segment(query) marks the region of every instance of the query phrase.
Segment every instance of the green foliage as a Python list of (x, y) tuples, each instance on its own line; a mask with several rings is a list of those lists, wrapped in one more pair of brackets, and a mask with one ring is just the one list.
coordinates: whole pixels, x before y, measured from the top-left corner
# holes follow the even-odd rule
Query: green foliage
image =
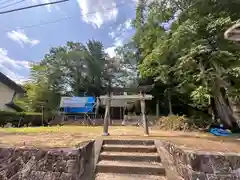
[(199, 86), (198, 88), (193, 91), (192, 91), (190, 96), (193, 101), (193, 105), (191, 106), (195, 106), (199, 108), (199, 109), (203, 109), (207, 107), (208, 107), (210, 98), (210, 95), (208, 90), (202, 86)]
[[(141, 50), (142, 61), (139, 67), (142, 77), (155, 77), (155, 81), (163, 83), (174, 93), (184, 97), (189, 97), (188, 105), (205, 110), (209, 107), (209, 101), (210, 97), (214, 98), (217, 108), (218, 114), (225, 123), (232, 127), (230, 120), (234, 119), (228, 106), (227, 98), (221, 89), (226, 90), (228, 96), (232, 97), (232, 99), (237, 100), (239, 96), (239, 78), (240, 56), (239, 45), (233, 42), (224, 39), (224, 31), (239, 20), (240, 15), (240, 11), (237, 10), (236, 6), (240, 6), (240, 1), (234, 0), (227, 3), (223, 0), (216, 1), (214, 0), (201, 0), (193, 1), (185, 0), (181, 1), (175, 0), (165, 0), (163, 1), (152, 1), (147, 4), (142, 1), (138, 4), (135, 23), (136, 31), (133, 39), (135, 43)], [(164, 27), (166, 23), (170, 24), (168, 28)]]
[(64, 46), (55, 47), (50, 49), (49, 53), (45, 55), (43, 60), (38, 64), (33, 65), (31, 69), (31, 73), (30, 77), (31, 81), (25, 84), (26, 96), (19, 99), (15, 99), (15, 103), (27, 111), (45, 112), (43, 113), (49, 116), (56, 111), (59, 105), (61, 96), (74, 96), (93, 95), (97, 96), (105, 93), (106, 87), (117, 85), (124, 85), (126, 81), (119, 81), (119, 77), (123, 77), (124, 71), (120, 70), (118, 60), (115, 58), (111, 58), (105, 53), (104, 48), (101, 42), (93, 40), (89, 40), (85, 45), (80, 43), (69, 42)]
[(115, 51), (116, 51), (117, 57), (120, 61), (121, 62), (120, 66), (123, 70), (124, 69), (128, 70), (121, 74), (121, 77), (124, 81), (126, 85), (126, 81), (127, 83), (126, 87), (127, 86), (136, 85), (137, 81), (138, 69), (138, 61), (137, 50), (132, 41), (122, 46), (117, 47)]
[[(219, 117), (229, 126), (233, 126), (232, 122), (235, 118), (232, 113), (228, 100), (240, 101), (240, 57), (239, 44), (224, 39), (224, 31), (239, 20), (240, 14), (239, 8), (240, 4), (240, 0), (233, 0), (229, 1), (223, 0), (198, 0), (194, 1), (186, 0), (155, 0), (151, 1), (143, 0), (139, 0), (137, 4), (136, 13), (136, 18), (132, 21), (132, 25), (136, 30), (131, 42), (117, 48), (116, 50), (117, 56), (111, 59), (104, 51), (102, 42), (91, 40), (85, 44), (72, 42), (68, 42), (65, 46), (51, 48), (49, 52), (39, 64), (32, 67), (31, 77), (32, 81), (24, 87), (27, 91), (27, 96), (15, 102), (28, 111), (41, 111), (41, 106), (44, 105), (44, 111), (54, 111), (56, 108), (61, 96), (79, 96), (84, 92), (90, 95), (96, 95), (103, 94), (105, 90), (104, 87), (113, 86), (126, 86), (127, 82), (135, 84), (139, 74), (144, 79), (154, 79), (156, 83), (156, 87), (152, 92), (158, 100), (161, 98), (166, 100), (170, 115), (174, 106), (173, 99), (177, 97), (183, 104), (206, 112), (210, 105), (208, 99), (213, 99), (215, 106), (216, 114)], [(187, 123), (202, 126), (197, 124), (208, 124), (208, 120), (200, 120), (192, 123), (191, 117)], [(185, 129), (185, 125), (181, 124), (185, 118), (181, 118), (176, 122), (181, 122), (177, 127)]]
[(31, 124), (33, 126), (38, 126), (42, 125), (42, 115), (41, 113), (31, 112), (14, 112), (4, 111), (0, 111), (0, 126), (2, 126), (2, 127), (8, 123), (10, 123), (15, 127), (22, 127), (22, 126)]

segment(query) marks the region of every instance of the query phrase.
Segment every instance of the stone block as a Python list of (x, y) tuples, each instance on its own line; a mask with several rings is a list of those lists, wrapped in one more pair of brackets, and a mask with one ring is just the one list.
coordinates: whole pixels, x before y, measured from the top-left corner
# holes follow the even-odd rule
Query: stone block
[(233, 174), (207, 174), (207, 180), (239, 180), (240, 179), (237, 175)]
[(76, 180), (83, 175), (86, 176), (88, 168), (94, 168), (89, 166), (89, 162), (92, 157), (92, 154), (94, 146), (94, 142), (90, 141), (91, 142), (86, 143), (81, 147), (77, 148), (53, 149), (49, 150), (45, 149), (17, 148), (0, 148), (0, 180), (62, 180)]
[(213, 155), (210, 157), (212, 162), (213, 166), (214, 173), (230, 173), (232, 172), (231, 163), (228, 159), (227, 156), (221, 155)]
[(208, 180), (206, 174), (201, 172), (196, 172), (192, 171), (194, 172), (191, 172), (190, 178), (191, 176), (190, 180)]
[(178, 172), (181, 177), (183, 177), (184, 180), (207, 180), (206, 174), (202, 172), (196, 172), (187, 167), (188, 166), (183, 165), (179, 165), (176, 167)]
[(62, 173), (58, 180), (72, 180), (72, 175), (69, 173)]
[(0, 180), (8, 180), (7, 175), (5, 170), (1, 171), (0, 172)]
[(226, 160), (229, 161), (230, 166), (232, 170), (235, 170), (240, 169), (240, 155), (238, 154), (239, 155), (235, 155), (231, 154), (231, 155), (226, 156)]
[(68, 160), (66, 165), (67, 171), (67, 173), (73, 173), (75, 171), (76, 167), (76, 160)]
[(186, 166), (181, 164), (178, 164), (176, 167), (176, 169), (179, 175), (185, 179), (183, 180), (190, 180), (190, 175), (189, 177), (190, 173), (190, 169)]
[(172, 153), (173, 159), (174, 160), (176, 164), (182, 164), (187, 165), (186, 154), (184, 151), (178, 148), (175, 148), (173, 152), (172, 151), (173, 155)]
[(214, 153), (204, 152), (198, 152), (183, 150), (171, 143), (167, 142), (163, 142), (163, 145), (166, 150), (173, 159), (173, 163), (179, 174), (186, 180), (236, 180), (240, 179), (240, 153), (222, 153), (218, 152)]
[(64, 172), (67, 172), (67, 161), (65, 160), (59, 160), (53, 164), (53, 171), (56, 172), (62, 172), (60, 173)]
[(84, 173), (85, 169), (84, 164), (85, 164), (84, 159), (84, 157), (82, 157), (80, 158), (79, 167), (79, 177)]
[(188, 164), (189, 164), (193, 171), (209, 173), (213, 173), (214, 171), (212, 162), (210, 156), (206, 154), (200, 154), (190, 153), (192, 154), (188, 154), (187, 157)]

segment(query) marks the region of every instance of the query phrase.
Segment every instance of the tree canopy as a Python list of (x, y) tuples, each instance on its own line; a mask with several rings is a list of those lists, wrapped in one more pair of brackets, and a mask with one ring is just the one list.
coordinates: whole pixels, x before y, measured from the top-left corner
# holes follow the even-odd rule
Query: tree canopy
[(111, 58), (104, 52), (104, 48), (101, 42), (93, 40), (89, 40), (86, 45), (79, 43), (69, 42), (64, 46), (53, 48), (51, 48), (48, 54), (46, 54), (41, 62), (32, 66), (30, 78), (32, 80), (24, 86), (27, 91), (26, 97), (15, 101), (26, 110), (35, 111), (39, 111), (41, 107), (44, 103), (44, 107), (53, 110), (57, 108), (59, 104), (59, 100), (61, 96), (82, 96), (87, 95), (98, 96), (104, 93), (109, 85), (114, 86), (124, 86), (124, 82), (121, 78), (126, 73), (125, 70), (121, 68), (117, 58)]
[(140, 50), (142, 61), (139, 67), (143, 77), (153, 77), (157, 82), (159, 81), (167, 85), (169, 92), (177, 92), (179, 95), (184, 94), (188, 96), (187, 100), (189, 105), (202, 109), (208, 108), (210, 100), (213, 97), (216, 116), (221, 119), (224, 124), (229, 127), (236, 126), (236, 118), (231, 109), (229, 100), (239, 99), (239, 68), (240, 62), (239, 57), (240, 53), (238, 44), (224, 39), (224, 31), (239, 20), (240, 14), (236, 7), (240, 5), (240, 2), (236, 0), (228, 1), (221, 0), (217, 1), (213, 0), (199, 0), (195, 1), (187, 0), (179, 1), (177, 0), (151, 1), (140, 0), (136, 10), (136, 18), (133, 25), (137, 28), (133, 39), (137, 46)]

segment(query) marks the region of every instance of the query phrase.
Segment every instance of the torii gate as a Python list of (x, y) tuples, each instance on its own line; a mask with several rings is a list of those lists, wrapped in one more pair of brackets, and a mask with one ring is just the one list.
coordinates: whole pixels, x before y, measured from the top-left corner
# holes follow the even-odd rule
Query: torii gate
[[(148, 136), (149, 134), (149, 130), (146, 115), (145, 100), (152, 100), (154, 96), (145, 94), (146, 90), (141, 90), (140, 88), (140, 92), (139, 95), (113, 95), (110, 93), (106, 93), (108, 94), (104, 96), (100, 96), (101, 101), (105, 101), (106, 107), (104, 119), (104, 130), (103, 135), (106, 136), (110, 135), (108, 131), (108, 128), (110, 120), (110, 112), (111, 102), (113, 101), (117, 101), (119, 100), (127, 102), (127, 101), (136, 100), (140, 100), (141, 108), (141, 115), (144, 128), (144, 135)], [(145, 86), (147, 90), (148, 89), (153, 87), (152, 85), (150, 86)]]

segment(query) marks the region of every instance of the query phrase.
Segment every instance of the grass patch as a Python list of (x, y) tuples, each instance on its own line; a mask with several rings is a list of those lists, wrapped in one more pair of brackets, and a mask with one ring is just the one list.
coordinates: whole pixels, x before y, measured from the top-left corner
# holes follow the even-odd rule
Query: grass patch
[(82, 126), (53, 126), (51, 127), (31, 127), (13, 128), (0, 128), (0, 133), (27, 133), (25, 134), (32, 133), (84, 133), (82, 132), (89, 133), (93, 132), (95, 133), (100, 132), (102, 128), (98, 127)]

